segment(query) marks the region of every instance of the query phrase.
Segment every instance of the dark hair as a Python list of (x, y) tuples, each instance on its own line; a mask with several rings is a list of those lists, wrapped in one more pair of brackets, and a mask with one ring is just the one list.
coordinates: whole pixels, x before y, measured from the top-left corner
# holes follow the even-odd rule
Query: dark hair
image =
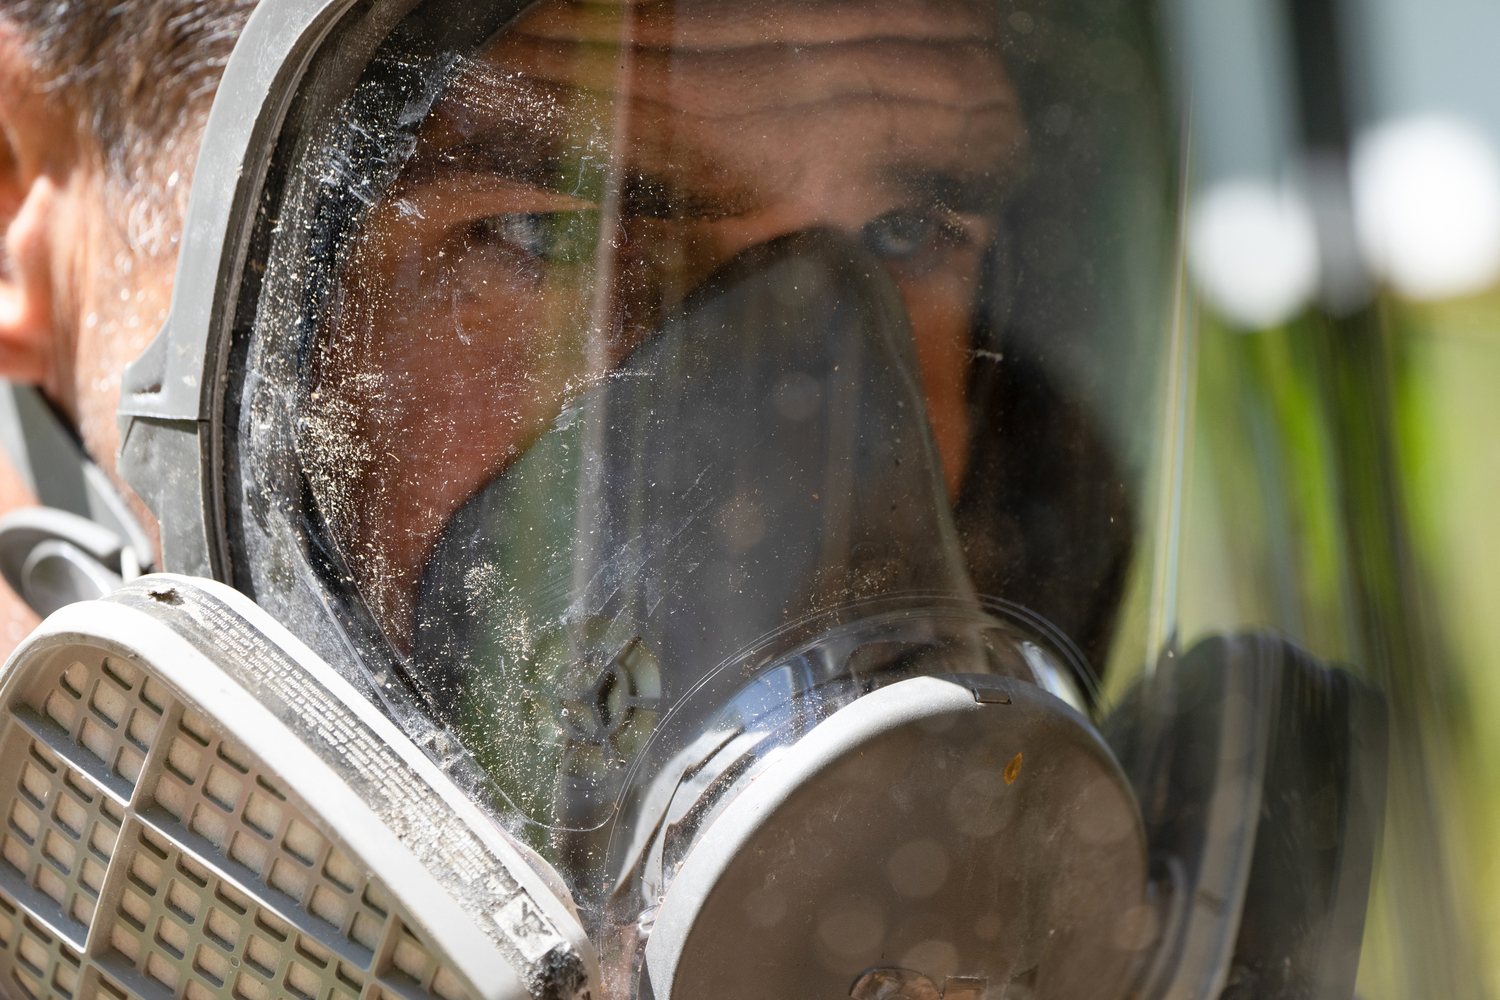
[(197, 129), (203, 121), (229, 54), (256, 0), (0, 0), (0, 16), (23, 30), (32, 59), (54, 88), (83, 117), (81, 124), (95, 136), (109, 172), (129, 187), (145, 186), (158, 191), (169, 170), (185, 165), (196, 149)]

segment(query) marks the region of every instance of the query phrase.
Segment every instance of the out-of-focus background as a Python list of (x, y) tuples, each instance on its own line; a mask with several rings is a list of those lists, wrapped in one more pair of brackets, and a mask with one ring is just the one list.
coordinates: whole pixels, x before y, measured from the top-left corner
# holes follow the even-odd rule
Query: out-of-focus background
[[(1359, 4), (1177, 0), (1168, 10), (1191, 141), (1186, 245), (1190, 282), (1183, 322), (1197, 380), (1182, 395), (1184, 442), (1175, 631), (1186, 648), (1200, 635), (1253, 622), (1278, 630), (1327, 659), (1355, 663), (1387, 691), (1392, 722), (1387, 820), (1360, 972), (1360, 996), (1457, 998), (1500, 995), (1500, 59), (1500, 4), (1475, 0), (1367, 0)], [(1151, 601), (1142, 583), (1133, 600)]]
[[(1366, 998), (1500, 996), (1500, 291), (1490, 290), (1437, 302), (1414, 302), (1386, 293), (1375, 307), (1387, 348), (1397, 494), (1407, 530), (1404, 572), (1414, 634), (1411, 654), (1392, 666), (1393, 717), (1411, 728), (1394, 739), (1384, 849), (1362, 956), (1359, 994)], [(1352, 541), (1341, 527), (1339, 463), (1329, 431), (1327, 390), (1320, 386), (1329, 334), (1322, 317), (1304, 314), (1268, 329), (1246, 332), (1205, 311), (1199, 331), (1200, 364), (1185, 504), (1178, 628), (1189, 637), (1250, 620), (1292, 635), (1317, 654), (1338, 662), (1369, 662), (1350, 645), (1351, 594), (1343, 571)], [(1290, 502), (1270, 502), (1261, 475), (1268, 464), (1281, 470)], [(1226, 562), (1247, 571), (1226, 575)]]

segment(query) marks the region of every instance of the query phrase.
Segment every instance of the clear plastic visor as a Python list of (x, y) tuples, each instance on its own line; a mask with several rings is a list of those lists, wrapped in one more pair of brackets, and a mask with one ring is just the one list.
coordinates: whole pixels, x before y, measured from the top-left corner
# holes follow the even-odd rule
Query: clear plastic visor
[[(500, 818), (558, 868), (592, 920), (633, 920), (672, 879), (670, 826), (686, 851), (723, 805), (821, 722), (866, 694), (919, 675), (1001, 675), (1038, 684), (1089, 746), (1104, 746), (1086, 723), (1114, 644), (1132, 558), (1170, 296), (1173, 174), (1146, 10), (1028, 12), (971, 1), (546, 3), (456, 45), (430, 39), (465, 35), (421, 6), (385, 42), (336, 120), (305, 149), (290, 186), (310, 224), (281, 226), (249, 355), (241, 451), (254, 463), (278, 452), (271, 392), (284, 392), (314, 559), (375, 682), (399, 675), (425, 717), (449, 733), (497, 792)], [(1138, 822), (1116, 765), (1089, 749), (1111, 788), (1133, 880), (1144, 864)], [(272, 554), (249, 560), (263, 603), (283, 590)], [(278, 522), (260, 513), (250, 477), (246, 524)]]

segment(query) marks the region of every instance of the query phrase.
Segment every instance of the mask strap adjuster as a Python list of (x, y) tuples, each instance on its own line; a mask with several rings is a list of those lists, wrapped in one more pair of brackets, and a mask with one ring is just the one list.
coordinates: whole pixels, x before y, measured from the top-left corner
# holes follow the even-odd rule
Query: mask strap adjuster
[(0, 442), (20, 478), (43, 506), (19, 508), (0, 518), (0, 574), (37, 614), (44, 616), (69, 603), (101, 597), (151, 568), (153, 547), (107, 475), (84, 452), (75, 435), (35, 387), (0, 381)]

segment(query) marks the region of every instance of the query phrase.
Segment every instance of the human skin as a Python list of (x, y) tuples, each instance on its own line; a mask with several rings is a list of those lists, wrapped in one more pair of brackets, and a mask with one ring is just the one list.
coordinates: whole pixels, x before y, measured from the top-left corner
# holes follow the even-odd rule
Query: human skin
[[(118, 480), (113, 464), (119, 437), (115, 421), (121, 372), (152, 338), (167, 314), (176, 257), (177, 210), (187, 194), (185, 182), (159, 206), (112, 180), (94, 139), (81, 125), (82, 120), (31, 63), (19, 31), (0, 16), (0, 240), (0, 377), (37, 385), (70, 420), (93, 458), (114, 480), (154, 539), (156, 523), (142, 503)], [(0, 583), (0, 652), (7, 654), (36, 624), (35, 615)], [(0, 454), (0, 513), (35, 502), (10, 464)], [(164, 176), (189, 177), (197, 142), (194, 132), (183, 135), (160, 165)]]
[[(385, 200), (371, 212), (344, 280), (343, 311), (327, 330), (308, 414), (315, 428), (314, 481), (368, 602), (398, 646), (407, 643), (415, 589), (432, 547), (453, 512), (527, 447), (568, 399), (616, 364), (670, 306), (736, 253), (786, 234), (821, 226), (857, 237), (870, 221), (900, 210), (938, 221), (917, 252), (885, 260), (911, 320), (930, 421), (951, 497), (962, 482), (968, 447), (968, 354), (981, 260), (992, 237), (995, 196), (1020, 159), (1025, 139), (1016, 98), (1000, 62), (989, 5), (952, 0), (805, 3), (791, 0), (743, 4), (641, 2), (557, 3), (540, 6), (469, 66), (425, 123), (416, 155)], [(509, 218), (598, 210), (604, 248), (587, 263), (549, 264), (506, 235)], [(612, 164), (593, 178), (581, 165)]]

